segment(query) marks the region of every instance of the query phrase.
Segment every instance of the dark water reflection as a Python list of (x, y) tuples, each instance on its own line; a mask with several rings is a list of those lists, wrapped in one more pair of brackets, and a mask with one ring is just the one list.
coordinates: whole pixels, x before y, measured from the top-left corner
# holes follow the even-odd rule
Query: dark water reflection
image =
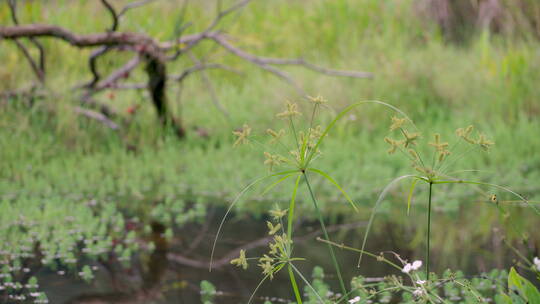
[[(71, 275), (61, 276), (50, 270), (42, 270), (37, 276), (51, 303), (200, 303), (199, 283), (203, 280), (208, 280), (216, 286), (220, 294), (216, 299), (216, 303), (245, 303), (262, 277), (260, 269), (252, 262), (247, 272), (229, 265), (228, 261), (237, 255), (240, 248), (249, 248), (248, 257), (261, 256), (266, 250), (267, 246), (265, 218), (256, 218), (248, 216), (236, 216), (226, 224), (216, 252), (216, 268), (210, 273), (207, 268), (212, 242), (223, 210), (213, 210), (205, 222), (188, 224), (176, 232), (174, 240), (166, 241), (162, 236), (163, 228), (158, 223), (153, 226), (153, 241), (158, 246), (152, 255), (138, 255), (128, 269), (113, 260), (94, 265), (98, 269), (94, 282), (87, 284)], [(459, 228), (440, 225), (433, 228), (440, 230), (434, 234), (441, 238), (432, 251), (432, 270), (440, 273), (449, 267), (455, 270), (459, 269), (470, 275), (496, 268), (508, 268), (515, 263), (517, 256), (502, 240), (503, 232), (493, 223), (487, 223), (494, 227), (486, 229), (482, 237), (462, 238), (462, 242), (452, 241), (451, 256), (441, 249), (445, 243), (445, 230)], [(407, 225), (396, 223), (391, 216), (378, 221), (367, 245), (370, 252), (394, 251), (406, 259), (424, 259), (424, 243), (415, 241), (414, 226), (423, 224), (423, 217), (409, 218)], [(315, 240), (320, 233), (316, 222), (304, 221), (295, 230), (295, 256), (307, 258), (308, 262), (297, 262), (297, 267), (309, 278), (314, 265), (323, 266), (327, 275), (325, 279), (337, 292), (338, 287), (326, 246)], [(337, 249), (337, 255), (347, 281), (355, 275), (377, 278), (397, 272), (385, 264), (365, 257), (361, 268), (357, 268), (358, 254)], [(332, 239), (359, 248), (366, 222), (335, 220), (329, 226)], [(293, 299), (286, 271), (281, 271), (272, 282), (263, 284), (254, 303), (263, 303), (265, 297), (275, 297), (287, 300)], [(521, 252), (534, 254), (540, 241), (538, 234), (530, 230), (528, 244), (514, 243)]]

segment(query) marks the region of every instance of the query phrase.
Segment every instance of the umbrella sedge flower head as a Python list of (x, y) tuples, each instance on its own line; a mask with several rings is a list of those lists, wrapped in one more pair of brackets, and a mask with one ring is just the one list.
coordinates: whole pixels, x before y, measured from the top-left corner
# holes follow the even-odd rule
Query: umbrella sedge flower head
[(267, 134), (269, 134), (272, 138), (270, 142), (271, 143), (275, 143), (279, 141), (285, 134), (285, 130), (281, 129), (278, 131), (277, 132), (271, 129), (267, 129)]
[(288, 101), (287, 104), (287, 109), (283, 112), (277, 114), (276, 116), (279, 118), (285, 118), (283, 119), (291, 118), (295, 116), (301, 115), (301, 114), (298, 110), (298, 106), (296, 103), (292, 103)]
[(402, 130), (402, 133), (404, 137), (404, 142), (403, 144), (405, 148), (410, 147), (408, 146), (416, 145), (416, 143), (415, 141), (420, 137), (420, 133), (410, 133), (406, 130)]
[(237, 138), (233, 145), (233, 147), (235, 147), (239, 145), (248, 143), (248, 138), (251, 133), (251, 128), (246, 124), (244, 124), (241, 130), (235, 131), (233, 131), (233, 136), (234, 134)]
[(288, 210), (280, 210), (276, 205), (276, 208), (272, 210), (269, 211), (270, 216), (275, 220), (278, 221), (283, 217), (286, 215)]
[(272, 171), (274, 166), (279, 166), (283, 161), (284, 163), (284, 158), (281, 156), (277, 154), (272, 154), (268, 152), (264, 152), (264, 155), (266, 159), (263, 164), (269, 166), (270, 171)]
[(326, 98), (325, 100), (321, 95), (319, 95), (315, 97), (309, 96), (308, 97), (309, 101), (315, 104), (315, 105), (319, 105), (326, 104), (327, 102)]
[(394, 116), (390, 119), (392, 119), (392, 123), (390, 127), (390, 131), (393, 131), (397, 129), (400, 129), (402, 126), (406, 121), (406, 119), (404, 118), (400, 118), (402, 119), (395, 117), (397, 116)]
[(438, 133), (434, 134), (434, 142), (428, 143), (429, 145), (434, 147), (438, 153), (439, 155), (439, 162), (442, 162), (451, 152), (447, 150), (448, 146), (449, 146), (448, 142), (441, 142), (440, 135), (441, 134)]
[(245, 271), (248, 267), (248, 265), (245, 253), (245, 250), (241, 249), (240, 252), (239, 257), (230, 261), (230, 264), (235, 265), (239, 267), (242, 267)]
[(488, 140), (484, 134), (480, 134), (478, 140), (477, 139), (477, 143), (484, 151), (488, 151), (491, 146), (495, 144), (493, 143), (495, 142)]
[(279, 223), (276, 225), (268, 221), (267, 220), (267, 225), (269, 230), (268, 234), (270, 235), (274, 235), (281, 227), (281, 224)]
[(467, 142), (471, 144), (476, 144), (476, 141), (471, 138), (470, 136), (474, 128), (472, 125), (467, 126), (469, 127), (464, 128), (460, 128), (456, 130), (456, 134), (457, 136), (462, 138), (463, 139)]
[(396, 152), (397, 148), (403, 144), (403, 141), (395, 140), (391, 138), (387, 137), (384, 138), (384, 139), (386, 143), (387, 143), (391, 146), (388, 151), (387, 149), (388, 154), (392, 154)]

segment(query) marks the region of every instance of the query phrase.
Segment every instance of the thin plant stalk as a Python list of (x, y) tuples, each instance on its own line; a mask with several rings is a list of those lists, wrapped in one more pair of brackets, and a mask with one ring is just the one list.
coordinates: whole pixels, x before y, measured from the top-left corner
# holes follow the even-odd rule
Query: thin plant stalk
[[(304, 171), (303, 174), (305, 180), (316, 211), (321, 227), (324, 236), (326, 241), (330, 242), (330, 241), (322, 215), (318, 207), (318, 205), (306, 173)], [(336, 271), (339, 280), (340, 286), (344, 295), (347, 295), (347, 293), (340, 269), (340, 267), (335, 256), (334, 250), (332, 245), (328, 243), (328, 246), (334, 267)]]
[(288, 263), (288, 271), (290, 279), (291, 285), (293, 289), (297, 303), (300, 304), (304, 303), (302, 301), (302, 300), (298, 287), (293, 270), (291, 266), (293, 264)]
[[(292, 239), (293, 226), (292, 225), (294, 218), (295, 203), (297, 191), (301, 175), (298, 176), (295, 182), (295, 187), (294, 187), (291, 199), (289, 206), (287, 226), (287, 234), (289, 239)], [(302, 300), (291, 264), (289, 263), (288, 267), (288, 271), (291, 285), (295, 295), (296, 300), (298, 304), (302, 304)], [(292, 256), (292, 249), (291, 247), (290, 252)]]
[(426, 277), (429, 282), (430, 268), (430, 243), (431, 223), (431, 213), (432, 207), (431, 209), (432, 197), (432, 187), (433, 183), (431, 181), (429, 184), (428, 208), (427, 227), (427, 237), (426, 258)]

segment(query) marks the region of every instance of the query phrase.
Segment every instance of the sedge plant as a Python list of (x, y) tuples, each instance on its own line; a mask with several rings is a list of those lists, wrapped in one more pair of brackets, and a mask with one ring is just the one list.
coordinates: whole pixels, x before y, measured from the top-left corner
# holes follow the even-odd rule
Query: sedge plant
[[(332, 176), (314, 166), (316, 159), (321, 156), (321, 146), (331, 130), (339, 120), (356, 107), (367, 104), (375, 104), (383, 106), (403, 116), (408, 117), (401, 111), (392, 105), (379, 101), (361, 101), (350, 105), (337, 114), (324, 129), (319, 125), (315, 125), (316, 118), (322, 108), (327, 107), (327, 102), (323, 97), (308, 97), (311, 109), (308, 119), (307, 128), (299, 128), (298, 118), (303, 115), (296, 103), (287, 102), (285, 111), (278, 113), (275, 117), (282, 119), (289, 128), (277, 130), (268, 129), (266, 132), (269, 137), (269, 143), (274, 145), (279, 152), (262, 151), (265, 158), (264, 164), (268, 166), (270, 174), (256, 179), (244, 188), (231, 203), (220, 223), (212, 248), (210, 263), (211, 270), (215, 248), (222, 228), (230, 212), (242, 196), (250, 189), (260, 183), (275, 179), (264, 188), (263, 195), (278, 185), (288, 180), (293, 180), (293, 187), (288, 207), (286, 211), (274, 210), (272, 216), (277, 222), (268, 224), (270, 234), (275, 235), (268, 254), (258, 258), (264, 277), (257, 288), (267, 279), (271, 279), (280, 269), (287, 268), (291, 285), (297, 304), (303, 303), (297, 281), (297, 276), (314, 291), (310, 284), (293, 263), (302, 259), (293, 257), (293, 224), (297, 219), (295, 214), (296, 204), (296, 198), (302, 181), (306, 187), (325, 240), (327, 242), (329, 254), (338, 279), (340, 288), (343, 295), (348, 295), (343, 276), (327, 231), (322, 212), (311, 183), (311, 176), (316, 175), (320, 176), (336, 188), (340, 192), (350, 205), (352, 209), (358, 212), (358, 208), (349, 195)], [(234, 145), (251, 144), (266, 148), (261, 141), (257, 140), (252, 134), (252, 130), (247, 124), (241, 129), (233, 132), (236, 137)], [(245, 251), (241, 251), (239, 258), (231, 262), (237, 265), (247, 269), (247, 260)], [(287, 168), (276, 173), (276, 168)]]
[[(380, 205), (391, 188), (401, 180), (412, 179), (407, 200), (407, 215), (410, 209), (414, 191), (417, 183), (424, 183), (428, 188), (426, 224), (427, 228), (426, 241), (426, 277), (429, 282), (430, 274), (430, 248), (432, 217), (432, 207), (435, 187), (439, 185), (456, 184), (473, 185), (490, 202), (500, 209), (500, 204), (508, 201), (499, 200), (496, 194), (490, 194), (484, 191), (479, 187), (486, 187), (511, 194), (533, 209), (536, 214), (540, 214), (539, 210), (524, 197), (509, 188), (496, 184), (459, 178), (453, 174), (477, 170), (450, 171), (453, 166), (470, 153), (475, 151), (486, 152), (494, 145), (493, 141), (488, 139), (485, 134), (478, 132), (474, 134), (474, 127), (471, 125), (465, 128), (458, 128), (455, 133), (456, 137), (453, 144), (444, 141), (439, 133), (432, 134), (432, 139), (426, 142), (416, 126), (406, 117), (393, 116), (390, 128), (392, 135), (383, 139), (389, 145), (388, 154), (400, 154), (409, 159), (415, 172), (395, 178), (382, 190), (376, 202), (369, 220), (362, 245), (363, 252), (374, 218)], [(362, 259), (362, 252), (357, 265), (360, 266)]]

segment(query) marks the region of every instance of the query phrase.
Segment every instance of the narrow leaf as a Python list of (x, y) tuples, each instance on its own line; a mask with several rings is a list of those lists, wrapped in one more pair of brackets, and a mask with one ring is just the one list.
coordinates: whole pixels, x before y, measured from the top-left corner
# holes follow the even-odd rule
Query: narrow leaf
[(408, 197), (407, 206), (407, 215), (409, 215), (411, 204), (412, 197), (416, 184), (418, 181), (418, 179), (414, 179), (412, 183), (410, 189)]
[(361, 251), (358, 263), (359, 268), (362, 260), (363, 253), (371, 227), (379, 206), (384, 199), (389, 190), (398, 182), (404, 179), (411, 178), (417, 178), (422, 180), (422, 178), (418, 176), (414, 175), (404, 175), (399, 177), (398, 177), (393, 180), (389, 183), (387, 185), (383, 190), (379, 196), (373, 208), (366, 230), (362, 244)]
[(358, 212), (358, 209), (353, 201), (350, 197), (340, 185), (330, 176), (326, 173), (320, 170), (313, 168), (308, 168), (307, 171), (311, 171), (316, 173), (322, 176), (334, 185), (344, 196), (351, 205), (356, 212)]

